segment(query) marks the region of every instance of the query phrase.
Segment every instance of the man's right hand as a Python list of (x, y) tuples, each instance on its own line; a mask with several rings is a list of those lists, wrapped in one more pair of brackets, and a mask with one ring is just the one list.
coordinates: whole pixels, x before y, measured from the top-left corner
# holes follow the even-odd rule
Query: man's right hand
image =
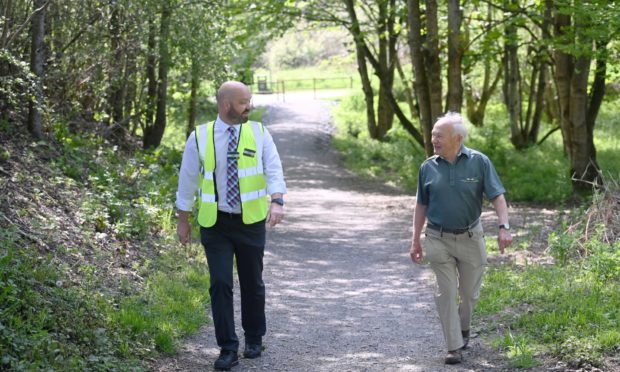
[(422, 262), (423, 257), (423, 253), (420, 241), (413, 241), (411, 245), (410, 254), (411, 259), (414, 263), (419, 264)]
[(177, 225), (177, 234), (182, 245), (186, 244), (190, 241), (191, 231), (191, 227), (188, 216), (189, 213), (181, 211), (178, 211), (178, 217), (179, 217)]

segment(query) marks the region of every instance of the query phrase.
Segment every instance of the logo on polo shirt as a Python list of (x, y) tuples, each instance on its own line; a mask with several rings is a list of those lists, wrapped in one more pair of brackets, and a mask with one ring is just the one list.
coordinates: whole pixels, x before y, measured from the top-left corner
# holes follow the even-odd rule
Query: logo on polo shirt
[(461, 181), (468, 183), (477, 183), (481, 180), (477, 177), (469, 177), (464, 179)]

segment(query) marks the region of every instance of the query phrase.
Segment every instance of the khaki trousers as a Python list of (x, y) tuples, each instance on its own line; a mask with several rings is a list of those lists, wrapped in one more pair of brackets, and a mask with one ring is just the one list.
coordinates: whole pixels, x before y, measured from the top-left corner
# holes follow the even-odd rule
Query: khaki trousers
[(435, 300), (441, 323), (446, 344), (449, 351), (460, 349), (463, 345), (462, 330), (469, 330), (473, 311), (479, 297), (479, 290), (487, 259), (482, 226), (479, 224), (463, 234), (455, 234), (426, 229), (426, 237), (422, 243), (426, 257), (437, 278), (437, 288)]

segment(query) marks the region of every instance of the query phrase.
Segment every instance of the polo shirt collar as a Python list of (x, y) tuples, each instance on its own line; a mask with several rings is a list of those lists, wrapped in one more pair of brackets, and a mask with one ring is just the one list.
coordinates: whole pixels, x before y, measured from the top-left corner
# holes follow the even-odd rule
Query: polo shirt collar
[(462, 144), (457, 155), (457, 160), (461, 155), (465, 155), (468, 158), (472, 157), (471, 156), (471, 149), (468, 148), (463, 145)]
[[(471, 149), (468, 148), (463, 145), (462, 144), (456, 157), (457, 161), (461, 156), (464, 156), (468, 158), (471, 158)], [(435, 155), (434, 158), (435, 163), (437, 163), (439, 159), (440, 159), (447, 162), (447, 161), (438, 155)]]

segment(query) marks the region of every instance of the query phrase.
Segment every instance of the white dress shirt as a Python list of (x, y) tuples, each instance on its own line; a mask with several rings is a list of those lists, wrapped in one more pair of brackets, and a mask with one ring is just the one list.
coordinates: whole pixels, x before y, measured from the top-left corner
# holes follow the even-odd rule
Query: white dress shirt
[[(179, 176), (176, 205), (179, 210), (186, 211), (191, 211), (199, 185), (201, 164), (196, 142), (194, 130), (188, 137), (183, 155)], [(240, 204), (233, 208), (226, 203), (227, 164), (228, 130), (230, 126), (221, 120), (219, 115), (215, 122), (214, 130), (216, 163), (215, 168), (215, 177), (218, 200), (218, 209), (225, 212), (242, 213)], [(265, 127), (264, 133), (262, 161), (267, 185), (267, 192), (270, 196), (276, 193), (286, 194), (286, 189), (281, 162), (273, 138)], [(241, 124), (233, 125), (238, 137)]]

